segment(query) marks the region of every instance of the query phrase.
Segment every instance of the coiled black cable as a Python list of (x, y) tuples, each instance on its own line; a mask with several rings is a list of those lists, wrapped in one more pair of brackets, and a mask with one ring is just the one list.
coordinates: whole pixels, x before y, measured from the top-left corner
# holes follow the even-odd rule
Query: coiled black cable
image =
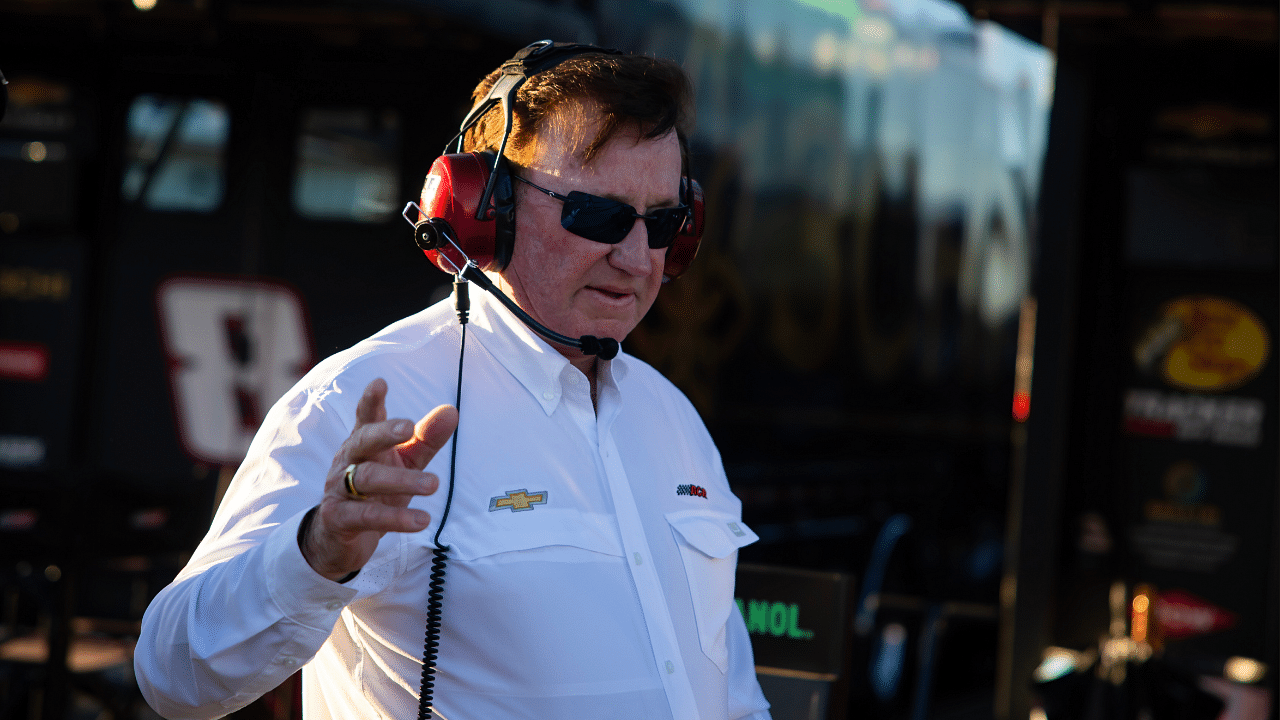
[(428, 615), (426, 626), (419, 708), (419, 719), (426, 720), (432, 717), (435, 667), (438, 651), (440, 634), (443, 590), (447, 558), (447, 548), (436, 547), (433, 551), (428, 597)]
[(428, 589), (427, 616), (423, 655), (418, 719), (427, 720), (432, 717), (433, 691), (440, 636), (442, 605), (448, 546), (441, 545), (440, 536), (448, 517), (453, 495), (460, 419), (463, 361), (465, 354), (466, 326), (468, 322), (469, 304), (468, 282), (460, 277), (454, 283), (455, 305), (461, 328), (461, 337), (455, 407), (459, 412), (459, 424), (454, 433), (450, 462), (449, 485), (442, 517), (433, 540), (434, 545)]

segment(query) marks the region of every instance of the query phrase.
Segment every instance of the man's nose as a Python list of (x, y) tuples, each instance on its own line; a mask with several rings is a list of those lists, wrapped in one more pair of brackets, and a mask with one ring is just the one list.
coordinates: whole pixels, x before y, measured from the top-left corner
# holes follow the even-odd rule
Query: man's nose
[(637, 219), (627, 236), (620, 242), (614, 245), (609, 255), (610, 263), (615, 267), (634, 276), (646, 276), (653, 271), (653, 254), (648, 245), (648, 233), (647, 228), (643, 220)]

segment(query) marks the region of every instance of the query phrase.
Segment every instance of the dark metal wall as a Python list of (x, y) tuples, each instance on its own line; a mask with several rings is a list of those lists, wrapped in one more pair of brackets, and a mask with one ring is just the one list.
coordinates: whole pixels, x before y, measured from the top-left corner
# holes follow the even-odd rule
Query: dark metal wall
[[(1166, 669), (1172, 678), (1155, 683), (1136, 670), (1110, 693), (1117, 712), (1136, 712), (1169, 687), (1181, 688), (1187, 713), (1208, 684), (1238, 713), (1245, 698), (1269, 697), (1275, 714), (1277, 539), (1277, 377), (1274, 351), (1277, 326), (1276, 28), (1254, 9), (1223, 9), (1191, 21), (1174, 7), (1119, 9), (1109, 17), (1076, 15), (1063, 3), (1062, 25), (1053, 27), (1060, 66), (1043, 205), (1045, 260), (1061, 271), (1040, 276), (1041, 317), (1036, 356), (1036, 418), (1029, 424), (1025, 468), (1014, 513), (1015, 561), (1007, 568), (1011, 611), (1005, 631), (1011, 718), (1036, 701), (1062, 712), (1061, 691), (1022, 684), (1051, 645), (1080, 651), (1103, 648), (1107, 637), (1139, 638), (1154, 648), (1154, 661), (1132, 667)], [(1261, 661), (1269, 671), (1242, 684), (1221, 681), (1230, 657)], [(1046, 27), (1023, 20), (1033, 35)]]

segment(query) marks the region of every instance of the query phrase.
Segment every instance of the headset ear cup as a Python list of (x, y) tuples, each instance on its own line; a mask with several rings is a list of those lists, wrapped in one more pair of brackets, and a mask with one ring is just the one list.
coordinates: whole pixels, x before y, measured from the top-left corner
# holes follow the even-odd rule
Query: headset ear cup
[(675, 279), (685, 272), (696, 256), (700, 245), (700, 240), (703, 229), (704, 211), (703, 192), (699, 183), (691, 178), (684, 177), (681, 181), (681, 191), (684, 203), (690, 207), (690, 217), (677, 235), (667, 252), (664, 268), (664, 282)]
[[(493, 154), (469, 152), (443, 155), (436, 159), (425, 179), (419, 205), (426, 217), (444, 219), (452, 229), (463, 252), (482, 269), (501, 269), (510, 259), (510, 237), (506, 240), (505, 257), (498, 265), (499, 254), (496, 244), (499, 225), (508, 236), (514, 235), (514, 206), (511, 200), (510, 179), (503, 162), (500, 166), (499, 181), (494, 188), (494, 202), (502, 211), (495, 213), (492, 208), (477, 221), (476, 212), (492, 167)], [(466, 261), (455, 250), (447, 245), (437, 249), (423, 251), (444, 272), (456, 273)]]

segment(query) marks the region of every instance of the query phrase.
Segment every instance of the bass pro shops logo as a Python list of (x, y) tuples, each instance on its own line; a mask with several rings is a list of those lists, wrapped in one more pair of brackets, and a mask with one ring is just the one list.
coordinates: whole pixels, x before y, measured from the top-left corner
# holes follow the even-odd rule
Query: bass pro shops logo
[(677, 485), (676, 492), (678, 496), (689, 496), (707, 498), (706, 490), (702, 486), (687, 484), (689, 485)]

